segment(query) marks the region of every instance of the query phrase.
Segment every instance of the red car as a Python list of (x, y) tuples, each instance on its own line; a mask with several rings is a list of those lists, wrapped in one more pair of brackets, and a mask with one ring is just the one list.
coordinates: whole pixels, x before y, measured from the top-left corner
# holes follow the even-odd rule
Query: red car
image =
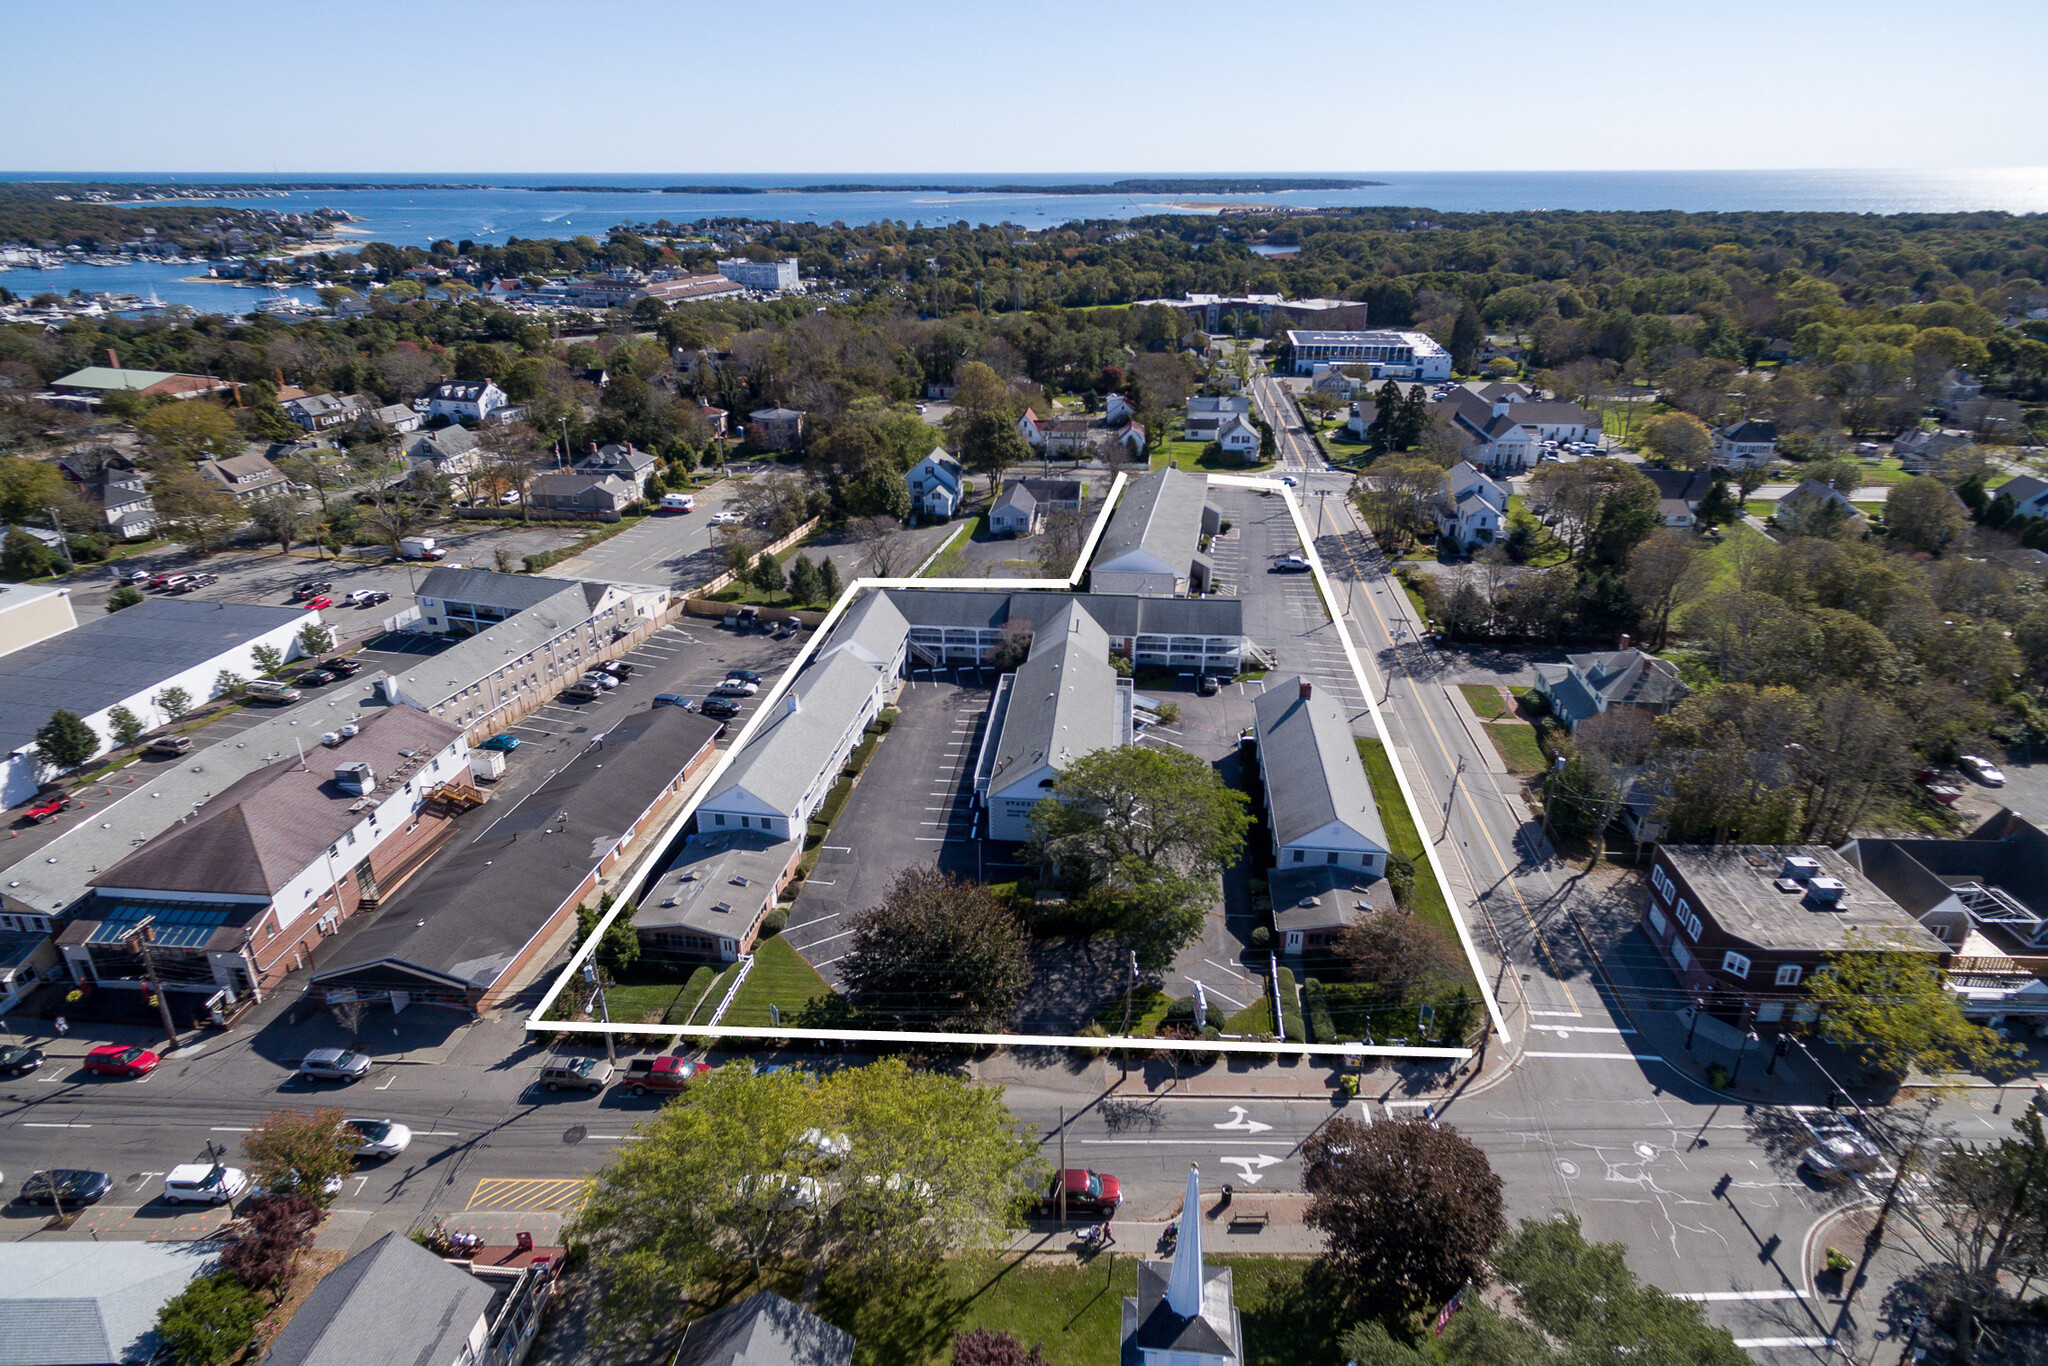
[(85, 1070), (92, 1073), (128, 1077), (145, 1076), (156, 1068), (160, 1061), (159, 1056), (150, 1050), (137, 1046), (110, 1044), (96, 1047), (87, 1054), (84, 1063)]
[(37, 800), (24, 810), (23, 818), (32, 823), (40, 823), (71, 807), (74, 803), (68, 796), (61, 794)]
[(305, 610), (316, 610), (329, 608), (333, 606), (332, 598), (323, 595), (312, 598), (303, 604)]
[(1058, 1213), (1060, 1184), (1063, 1179), (1066, 1186), (1066, 1208), (1069, 1215), (1113, 1215), (1123, 1199), (1117, 1177), (1084, 1169), (1067, 1169), (1053, 1178), (1040, 1204), (1044, 1212), (1052, 1215)]

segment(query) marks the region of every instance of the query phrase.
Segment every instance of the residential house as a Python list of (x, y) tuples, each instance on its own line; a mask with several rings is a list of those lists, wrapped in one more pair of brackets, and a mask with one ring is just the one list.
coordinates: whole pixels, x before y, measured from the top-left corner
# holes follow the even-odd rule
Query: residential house
[(1775, 458), (1777, 437), (1774, 422), (1756, 419), (1743, 419), (1713, 431), (1711, 442), (1711, 464), (1717, 468), (1732, 469), (1764, 464)]
[(1113, 426), (1121, 422), (1134, 421), (1137, 415), (1137, 410), (1127, 397), (1120, 393), (1111, 393), (1105, 398), (1104, 419), (1106, 423)]
[(1983, 382), (1966, 369), (1951, 369), (1944, 373), (1935, 383), (1935, 403), (1945, 411), (1955, 411), (1962, 405), (1982, 397), (1984, 388)]
[(1040, 417), (1028, 406), (1017, 424), (1019, 432), (1033, 449), (1048, 455), (1073, 454), (1087, 451), (1092, 446), (1095, 424), (1087, 417)]
[(1249, 416), (1251, 409), (1251, 400), (1247, 397), (1235, 395), (1208, 396), (1198, 395), (1187, 400), (1184, 412), (1183, 435), (1186, 440), (1204, 442), (1215, 440), (1218, 428), (1234, 416)]
[(1917, 952), (1945, 966), (1953, 950), (1892, 899), (1842, 852), (1822, 845), (1779, 847), (1740, 845), (1689, 846), (1658, 844), (1654, 854), (1641, 928), (1679, 984), (1675, 1010), (1718, 1046), (1738, 1046), (1750, 1030), (1775, 1034), (1817, 1018), (1806, 989), (1814, 974), (1844, 955), (1890, 951)]
[(1213, 565), (1202, 548), (1205, 538), (1219, 530), (1220, 514), (1207, 502), (1207, 478), (1170, 467), (1142, 475), (1126, 484), (1117, 507), (1099, 543), (1090, 571), (1090, 586), (1096, 593), (1180, 596), (1206, 594), (1213, 579)]
[(137, 466), (133, 460), (109, 448), (69, 453), (57, 461), (60, 473), (83, 497), (99, 508), (108, 533), (123, 540), (141, 539), (155, 529), (159, 521), (147, 486), (151, 476)]
[(733, 830), (766, 831), (781, 840), (801, 840), (809, 817), (817, 810), (868, 724), (895, 695), (907, 652), (908, 625), (887, 593), (873, 593), (848, 612), (823, 648), (770, 706), (771, 715), (724, 771), (695, 813), (699, 834)]
[(1237, 457), (1247, 464), (1255, 464), (1260, 457), (1261, 436), (1257, 429), (1247, 415), (1233, 414), (1217, 427), (1214, 440), (1224, 454)]
[(635, 449), (631, 443), (615, 444), (593, 449), (574, 463), (572, 469), (579, 474), (593, 476), (613, 476), (631, 485), (633, 499), (644, 496), (647, 484), (657, 465), (656, 457), (650, 452)]
[(468, 477), (482, 467), (483, 450), (475, 433), (467, 428), (452, 425), (435, 430), (415, 432), (403, 445), (402, 454), (412, 467), (413, 476), (425, 475), (447, 479), (453, 489), (459, 492), (466, 486)]
[(2022, 431), (2025, 425), (2024, 408), (2015, 400), (1977, 397), (1959, 402), (1949, 410), (1952, 418), (1957, 424), (1971, 432), (1979, 434), (2001, 434)]
[(618, 514), (638, 500), (640, 496), (631, 482), (615, 474), (572, 473), (541, 474), (531, 481), (525, 494), (527, 505), (537, 510), (573, 511)]
[(797, 449), (803, 442), (804, 413), (778, 406), (751, 411), (748, 415), (746, 439), (757, 450), (778, 451)]
[[(1391, 847), (1344, 708), (1331, 693), (1316, 694), (1310, 679), (1291, 676), (1265, 689), (1253, 702), (1258, 761), (1275, 860), (1273, 891), (1276, 926), (1286, 909), (1315, 912), (1279, 925), (1284, 951), (1294, 955), (1326, 949), (1362, 909), (1356, 898), (1345, 899), (1344, 890), (1382, 878)], [(1344, 885), (1297, 885), (1292, 881), (1314, 868)]]
[(143, 1366), (172, 1358), (171, 1348), (157, 1333), (160, 1310), (198, 1278), (217, 1269), (221, 1241), (107, 1241), (44, 1242), (12, 1241), (0, 1246), (0, 1323), (5, 1323), (9, 1347), (6, 1360), (45, 1366)]
[(1439, 538), (1450, 541), (1465, 552), (1494, 543), (1503, 536), (1508, 514), (1509, 493), (1507, 488), (1467, 462), (1461, 462), (1447, 472), (1436, 510)]
[(1147, 428), (1134, 420), (1128, 422), (1113, 438), (1114, 443), (1123, 447), (1127, 456), (1134, 460), (1143, 458), (1148, 440)]
[(928, 517), (943, 519), (952, 517), (958, 510), (964, 497), (965, 468), (941, 446), (937, 446), (905, 475), (913, 508)]
[(1668, 714), (1691, 693), (1672, 663), (1634, 647), (1615, 651), (1568, 656), (1564, 663), (1536, 663), (1535, 692), (1547, 700), (1554, 714), (1571, 730), (1594, 716), (1625, 707), (1654, 716)]
[(995, 534), (1023, 537), (1034, 535), (1043, 529), (1044, 511), (1037, 498), (1024, 481), (1019, 480), (1011, 482), (989, 512), (989, 530)]
[(482, 423), (510, 403), (509, 396), (489, 379), (480, 381), (470, 380), (451, 381), (435, 385), (413, 403), (414, 408), (428, 420), (443, 419), (458, 422)]
[(727, 435), (729, 412), (724, 409), (700, 402), (695, 405), (694, 412), (711, 430), (713, 436), (721, 438)]
[(378, 407), (360, 415), (360, 424), (366, 428), (396, 434), (408, 434), (419, 429), (425, 421), (424, 416), (408, 405), (400, 403)]
[(1657, 488), (1659, 496), (1659, 517), (1663, 526), (1675, 528), (1688, 528), (1696, 525), (1699, 505), (1714, 488), (1714, 476), (1706, 471), (1661, 470), (1644, 468), (1640, 470)]
[(1774, 518), (1804, 522), (1822, 516), (1838, 516), (1843, 526), (1862, 528), (1868, 521), (1846, 495), (1835, 488), (1834, 482), (1805, 478), (1775, 504)]
[(291, 399), (280, 404), (286, 415), (307, 431), (320, 432), (356, 422), (362, 410), (360, 402), (353, 396), (321, 393)]
[(1030, 814), (1072, 762), (1093, 751), (1131, 744), (1135, 735), (1132, 681), (1118, 675), (1110, 662), (1110, 636), (1078, 603), (1070, 602), (1034, 631), (1027, 659), (998, 682), (976, 763), (974, 789), (987, 812), (989, 838), (1021, 842), (1031, 838)]
[(287, 755), (226, 785), (173, 825), (88, 880), (94, 897), (70, 915), (55, 941), (69, 972), (78, 983), (141, 982), (146, 973), (127, 946), (135, 922), (155, 916), (154, 954), (163, 975), (183, 981), (209, 981), (238, 995), (274, 986), (363, 906), (376, 904), (409, 876), (453, 833), (453, 817), (478, 801), (470, 780), (467, 742), (458, 727), (409, 707), (388, 705), (324, 736), (327, 746), (305, 757)]
[(761, 1291), (685, 1325), (677, 1353), (668, 1366), (851, 1366), (856, 1339), (810, 1311), (770, 1291)]
[(1961, 461), (1974, 449), (1974, 442), (1967, 432), (1951, 429), (1928, 431), (1916, 427), (1901, 433), (1891, 444), (1891, 454), (1899, 461), (1903, 472), (1918, 475), (1931, 473), (1951, 458)]
[(2003, 499), (2011, 504), (2013, 516), (2025, 518), (2048, 518), (2048, 480), (2032, 475), (2019, 475), (1998, 486), (1993, 492), (1994, 499)]
[(1331, 366), (1315, 377), (1309, 386), (1312, 391), (1326, 394), (1346, 402), (1353, 400), (1370, 381), (1353, 374), (1343, 368)]
[(197, 470), (242, 506), (289, 491), (290, 479), (264, 455), (258, 453), (196, 462)]

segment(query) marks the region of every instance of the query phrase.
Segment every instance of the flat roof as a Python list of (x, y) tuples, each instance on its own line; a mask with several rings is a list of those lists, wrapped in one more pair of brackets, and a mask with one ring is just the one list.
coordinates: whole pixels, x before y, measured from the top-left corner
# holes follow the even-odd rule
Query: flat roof
[(106, 390), (142, 390), (167, 380), (180, 377), (178, 372), (138, 370), (105, 366), (88, 366), (54, 381), (52, 387), (83, 388)]
[(1407, 345), (1419, 353), (1428, 354), (1439, 352), (1443, 349), (1433, 338), (1423, 332), (1391, 329), (1339, 330), (1304, 329), (1287, 331), (1290, 341), (1297, 346), (1306, 345)]
[(744, 940), (776, 893), (781, 876), (801, 851), (801, 840), (778, 840), (764, 831), (715, 831), (692, 835), (674, 861), (648, 886), (632, 924), (637, 931), (680, 928), (709, 936)]
[[(1839, 853), (1824, 845), (1788, 846), (1732, 845), (1709, 846), (1660, 844), (1659, 853), (1680, 873), (1722, 930), (1766, 950), (1831, 953), (1846, 948), (1850, 931), (1878, 941), (1895, 939), (1899, 947), (1943, 954), (1951, 950)], [(1846, 889), (1839, 903), (1822, 905), (1800, 891), (1782, 891), (1775, 885), (1791, 856), (1811, 858), (1820, 865), (1820, 876), (1841, 880)]]

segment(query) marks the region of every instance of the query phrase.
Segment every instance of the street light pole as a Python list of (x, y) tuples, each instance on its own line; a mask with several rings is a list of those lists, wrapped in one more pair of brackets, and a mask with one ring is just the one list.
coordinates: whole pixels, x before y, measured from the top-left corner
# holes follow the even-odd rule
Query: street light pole
[(1740, 1071), (1747, 1047), (1750, 1042), (1760, 1040), (1755, 1030), (1751, 1029), (1746, 1031), (1739, 1047), (1736, 1062), (1730, 1076), (1729, 1084), (1731, 1089), (1739, 1079)]
[(1704, 1010), (1705, 1002), (1703, 998), (1696, 996), (1692, 1000), (1693, 1009), (1685, 1045), (1686, 1051), (1691, 1052), (1698, 1021)]

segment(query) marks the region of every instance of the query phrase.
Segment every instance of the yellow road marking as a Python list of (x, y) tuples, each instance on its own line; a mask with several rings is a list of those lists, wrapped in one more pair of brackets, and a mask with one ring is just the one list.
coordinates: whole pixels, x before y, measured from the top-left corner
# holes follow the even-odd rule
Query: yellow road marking
[(464, 1210), (507, 1209), (527, 1211), (563, 1210), (579, 1201), (588, 1183), (587, 1178), (481, 1178)]

